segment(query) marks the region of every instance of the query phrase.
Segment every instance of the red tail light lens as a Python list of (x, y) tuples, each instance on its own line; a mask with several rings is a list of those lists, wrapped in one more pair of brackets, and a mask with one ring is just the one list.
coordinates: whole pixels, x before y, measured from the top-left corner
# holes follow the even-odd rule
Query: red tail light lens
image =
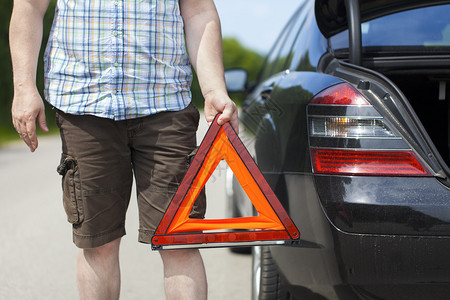
[(314, 97), (310, 104), (323, 105), (359, 105), (357, 106), (366, 105), (370, 105), (352, 86), (346, 83), (342, 83), (333, 86), (325, 90)]
[(429, 172), (425, 170), (415, 157), (411, 151), (373, 151), (351, 150), (317, 149), (313, 148), (311, 151), (314, 173), (331, 174), (366, 175), (417, 176), (432, 176)]

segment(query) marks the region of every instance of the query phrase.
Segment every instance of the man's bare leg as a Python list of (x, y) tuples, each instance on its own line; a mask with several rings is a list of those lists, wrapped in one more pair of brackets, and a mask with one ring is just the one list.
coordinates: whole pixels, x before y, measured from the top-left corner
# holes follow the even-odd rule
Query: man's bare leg
[(164, 250), (160, 252), (164, 266), (164, 282), (166, 297), (167, 300), (193, 299), (198, 300), (203, 300), (207, 299), (207, 283), (206, 274), (202, 258), (198, 250)]
[(119, 299), (120, 291), (120, 278), (119, 253), (120, 239), (118, 239), (109, 243), (99, 247), (91, 249), (80, 249), (77, 264), (77, 280), (80, 299), (85, 300), (93, 299), (100, 300), (114, 300)]

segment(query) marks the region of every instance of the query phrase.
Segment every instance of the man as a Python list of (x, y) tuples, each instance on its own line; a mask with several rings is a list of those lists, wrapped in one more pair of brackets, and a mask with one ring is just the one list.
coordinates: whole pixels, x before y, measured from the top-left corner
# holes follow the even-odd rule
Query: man
[[(60, 128), (63, 150), (59, 172), (63, 177), (64, 206), (69, 220), (73, 225), (74, 242), (80, 249), (77, 265), (77, 277), (80, 299), (119, 299), (120, 288), (119, 247), (121, 237), (125, 234), (124, 225), (133, 172), (136, 179), (140, 214), (140, 242), (148, 243), (187, 167), (187, 158), (195, 145), (195, 133), (198, 123), (198, 111), (190, 103), (191, 63), (196, 71), (205, 101), (204, 111), (207, 122), (211, 122), (216, 114), (220, 112), (219, 124), (230, 121), (234, 128), (238, 128), (237, 109), (226, 93), (222, 62), (220, 24), (213, 0), (58, 0), (55, 18), (45, 56), (46, 98), (57, 110), (57, 123)], [(10, 29), (10, 41), (15, 90), (12, 108), (13, 125), (32, 152), (37, 149), (36, 120), (42, 130), (47, 131), (43, 102), (37, 90), (35, 81), (37, 61), (42, 37), (42, 21), (50, 0), (15, 0)], [(164, 266), (165, 288), (167, 299), (205, 299), (207, 295), (206, 277), (200, 253), (196, 250), (160, 251)], [(200, 204), (192, 214), (201, 218), (205, 208)]]

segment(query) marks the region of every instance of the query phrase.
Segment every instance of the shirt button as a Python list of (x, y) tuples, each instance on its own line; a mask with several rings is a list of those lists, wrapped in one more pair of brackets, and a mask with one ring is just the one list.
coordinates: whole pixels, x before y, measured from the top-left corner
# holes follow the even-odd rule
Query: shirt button
[(114, 94), (118, 94), (119, 92), (119, 90), (114, 90), (113, 92)]
[(116, 36), (118, 35), (118, 31), (113, 31), (113, 35)]
[(119, 2), (117, 1), (115, 1), (114, 4), (116, 6), (118, 6)]
[(118, 67), (119, 65), (118, 61), (117, 63), (116, 61), (114, 64), (115, 67)]

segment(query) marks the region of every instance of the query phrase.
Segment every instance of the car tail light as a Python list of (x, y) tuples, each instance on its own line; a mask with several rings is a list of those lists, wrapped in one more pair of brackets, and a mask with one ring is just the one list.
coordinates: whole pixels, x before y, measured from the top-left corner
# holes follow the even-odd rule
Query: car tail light
[(421, 176), (428, 174), (411, 152), (403, 151), (368, 151), (344, 150), (312, 149), (311, 152), (314, 170), (320, 173), (362, 174), (373, 175), (412, 175)]
[(311, 100), (310, 104), (335, 105), (369, 105), (366, 99), (349, 85), (347, 84), (338, 84), (331, 87), (320, 93), (315, 97)]
[(347, 83), (341, 83), (324, 90), (313, 98), (308, 105), (308, 133), (313, 172), (321, 174), (362, 175), (393, 176), (432, 176), (411, 148), (399, 134), (357, 90)]
[(360, 137), (369, 136), (390, 137), (395, 135), (386, 125), (383, 121), (376, 119), (362, 119), (343, 117), (321, 117), (319, 118), (311, 118), (310, 121), (311, 135), (329, 137)]

